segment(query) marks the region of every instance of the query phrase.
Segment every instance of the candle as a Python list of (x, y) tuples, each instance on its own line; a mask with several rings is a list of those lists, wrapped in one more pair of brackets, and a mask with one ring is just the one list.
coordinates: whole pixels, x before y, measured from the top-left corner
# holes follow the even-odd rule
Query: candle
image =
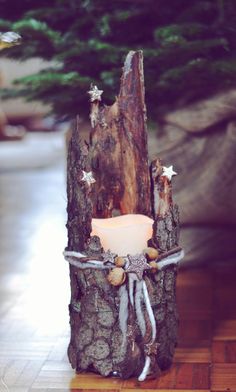
[(92, 235), (96, 235), (99, 236), (102, 245), (105, 251), (109, 249), (120, 256), (132, 255), (142, 253), (143, 249), (147, 247), (147, 242), (152, 236), (152, 226), (154, 221), (150, 218), (144, 215), (138, 214), (128, 214), (126, 215), (104, 219), (92, 219)]

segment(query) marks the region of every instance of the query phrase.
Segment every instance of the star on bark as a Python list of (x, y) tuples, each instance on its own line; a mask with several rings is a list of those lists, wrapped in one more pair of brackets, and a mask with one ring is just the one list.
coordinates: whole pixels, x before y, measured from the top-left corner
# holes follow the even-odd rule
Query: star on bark
[(104, 264), (110, 263), (114, 264), (114, 260), (117, 255), (118, 254), (113, 253), (109, 250), (106, 252), (102, 253), (103, 261)]
[(133, 256), (129, 255), (128, 256), (129, 264), (127, 268), (126, 267), (126, 272), (132, 272), (136, 274), (139, 280), (142, 280), (144, 271), (148, 269), (151, 269), (150, 265), (147, 262), (146, 257), (142, 254), (138, 254)]
[(163, 171), (162, 176), (163, 176), (167, 177), (171, 182), (172, 176), (178, 175), (177, 174), (173, 169), (173, 165), (172, 165), (168, 167), (163, 166)]
[(96, 182), (96, 181), (93, 176), (93, 173), (92, 172), (88, 172), (82, 171), (83, 172), (83, 176), (81, 180), (85, 182), (90, 186), (92, 184)]
[(103, 92), (103, 90), (100, 90), (96, 87), (98, 86), (91, 86), (91, 90), (88, 91), (88, 93), (90, 96), (90, 101), (93, 102), (97, 100), (97, 101), (101, 101), (101, 96)]

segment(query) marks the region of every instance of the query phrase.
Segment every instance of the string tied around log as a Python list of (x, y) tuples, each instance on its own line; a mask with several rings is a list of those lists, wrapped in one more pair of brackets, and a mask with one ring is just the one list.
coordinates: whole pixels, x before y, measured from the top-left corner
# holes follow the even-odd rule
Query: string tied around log
[[(128, 272), (129, 280), (128, 288), (129, 292), (127, 292), (126, 286), (122, 285), (119, 289), (120, 302), (119, 315), (119, 321), (120, 327), (123, 337), (123, 345), (126, 341), (128, 313), (128, 298), (133, 307), (135, 306), (136, 315), (138, 323), (142, 336), (144, 337), (146, 330), (145, 319), (142, 311), (141, 300), (142, 294), (144, 301), (152, 331), (150, 343), (149, 342), (144, 345), (145, 357), (145, 361), (143, 369), (138, 378), (139, 381), (144, 381), (149, 373), (151, 362), (151, 355), (156, 353), (158, 345), (156, 342), (156, 323), (154, 314), (152, 308), (146, 283), (144, 279), (138, 279), (137, 275), (132, 272)], [(106, 270), (114, 269), (114, 265), (105, 264), (100, 260), (90, 257), (80, 252), (71, 251), (65, 250), (63, 253), (66, 260), (72, 265), (80, 269), (91, 268)], [(184, 251), (181, 249), (174, 253), (161, 258), (161, 260), (157, 262), (158, 270), (160, 270), (170, 265), (178, 264), (180, 260), (182, 260), (184, 256)], [(134, 298), (134, 282), (136, 282), (136, 292)]]

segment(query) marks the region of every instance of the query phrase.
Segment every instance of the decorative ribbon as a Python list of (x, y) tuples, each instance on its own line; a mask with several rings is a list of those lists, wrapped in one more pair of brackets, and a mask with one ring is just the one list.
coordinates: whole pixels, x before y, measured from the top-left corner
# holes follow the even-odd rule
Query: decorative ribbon
[[(156, 323), (153, 311), (151, 305), (149, 296), (146, 284), (144, 280), (142, 280), (144, 299), (147, 311), (151, 325), (152, 329), (152, 338), (150, 344), (154, 344), (156, 337)], [(169, 265), (173, 264), (177, 264), (184, 256), (184, 252), (182, 249), (181, 251), (175, 254), (169, 256), (157, 263), (158, 267), (159, 270)], [(146, 354), (144, 367), (139, 377), (138, 378), (139, 381), (144, 381), (146, 378), (149, 372), (151, 361), (151, 357), (147, 355)]]
[[(74, 251), (64, 251), (63, 254), (65, 259), (72, 265), (76, 266), (76, 267), (85, 269), (86, 268), (93, 268), (95, 264), (97, 269), (98, 266), (101, 269), (110, 269), (113, 267), (108, 265), (104, 265), (101, 261), (93, 259), (90, 260), (85, 263), (80, 262), (79, 259), (83, 258), (88, 257), (88, 256), (82, 253)], [(157, 266), (159, 270), (166, 266), (170, 265), (171, 264), (177, 264), (184, 256), (184, 252), (182, 249), (181, 251), (162, 259), (161, 261), (157, 262)]]
[[(156, 337), (156, 323), (153, 311), (151, 305), (146, 284), (144, 280), (142, 280), (143, 287), (144, 299), (147, 311), (151, 325), (152, 329), (152, 336), (151, 343), (152, 345), (155, 341)], [(145, 360), (144, 368), (143, 368), (142, 372), (138, 378), (139, 381), (143, 381), (145, 380), (150, 368), (151, 360), (150, 356), (146, 355)]]
[(103, 264), (101, 261), (93, 259), (90, 260), (85, 263), (84, 263), (78, 260), (86, 257), (88, 256), (79, 252), (71, 251), (64, 251), (63, 253), (65, 260), (67, 260), (69, 263), (70, 264), (76, 267), (83, 269), (89, 268), (104, 269), (109, 269), (112, 267)]

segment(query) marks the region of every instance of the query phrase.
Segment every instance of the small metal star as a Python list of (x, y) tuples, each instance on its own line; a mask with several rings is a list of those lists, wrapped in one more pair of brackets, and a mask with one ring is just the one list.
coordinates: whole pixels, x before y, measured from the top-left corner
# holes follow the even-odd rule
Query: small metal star
[(156, 342), (152, 342), (154, 343), (148, 343), (144, 345), (144, 351), (147, 356), (154, 355), (158, 354), (157, 353), (158, 348), (160, 345), (160, 343)]
[(146, 257), (142, 254), (138, 254), (133, 256), (129, 255), (128, 256), (129, 264), (127, 268), (126, 267), (126, 272), (134, 272), (137, 276), (139, 280), (142, 280), (144, 271), (148, 269), (151, 269), (150, 265), (147, 262)]
[(106, 252), (102, 253), (103, 261), (104, 264), (110, 263), (114, 264), (114, 260), (117, 255), (118, 254), (113, 253), (109, 250)]
[(90, 101), (92, 102), (97, 101), (95, 100), (101, 101), (101, 96), (103, 92), (103, 90), (100, 90), (96, 87), (98, 86), (91, 86), (91, 90), (88, 91), (88, 93), (90, 96)]
[(172, 176), (178, 175), (177, 174), (173, 169), (173, 165), (172, 165), (168, 167), (163, 166), (163, 171), (162, 176), (163, 176), (167, 177), (171, 182)]
[(93, 176), (93, 173), (91, 172), (87, 172), (83, 171), (83, 176), (81, 180), (85, 182), (90, 186), (92, 184), (96, 182), (96, 181)]

